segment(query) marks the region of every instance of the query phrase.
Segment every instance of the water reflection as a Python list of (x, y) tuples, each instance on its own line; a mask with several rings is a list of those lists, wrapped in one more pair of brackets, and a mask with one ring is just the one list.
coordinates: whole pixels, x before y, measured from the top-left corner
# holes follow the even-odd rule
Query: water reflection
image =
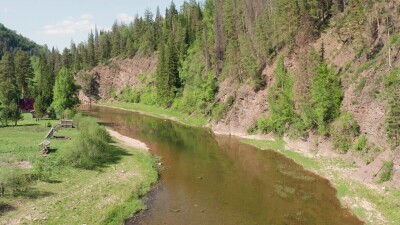
[(273, 151), (261, 151), (251, 146), (242, 143), (236, 138), (225, 136), (215, 136), (210, 132), (204, 129), (188, 127), (172, 122), (122, 110), (94, 106), (83, 110), (96, 117), (117, 131), (124, 135), (141, 140), (149, 146), (151, 153), (162, 157), (165, 168), (162, 172), (160, 183), (157, 189), (152, 192), (148, 210), (135, 219), (131, 220), (127, 224), (280, 224), (306, 225), (339, 224), (364, 224), (346, 210), (342, 208), (334, 190), (327, 180), (304, 170), (297, 164)]

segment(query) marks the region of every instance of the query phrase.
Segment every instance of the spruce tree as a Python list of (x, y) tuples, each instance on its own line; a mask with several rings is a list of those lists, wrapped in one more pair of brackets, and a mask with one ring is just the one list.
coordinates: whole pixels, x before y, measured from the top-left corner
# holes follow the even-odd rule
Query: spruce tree
[(329, 123), (331, 122), (340, 115), (340, 107), (343, 97), (343, 92), (341, 87), (339, 78), (338, 78), (331, 67), (330, 69), (326, 63), (322, 63), (316, 76), (312, 79), (311, 94), (311, 100), (315, 118), (314, 117), (314, 121), (316, 121), (316, 125), (320, 134), (323, 135), (327, 134), (329, 132), (328, 127)]
[(18, 51), (15, 57), (15, 73), (16, 81), (19, 93), (21, 98), (28, 98), (31, 94), (29, 89), (29, 85), (30, 81), (33, 77), (33, 69), (31, 63), (30, 57), (27, 53), (22, 51)]
[(88, 37), (88, 47), (87, 60), (89, 67), (93, 67), (96, 66), (97, 62), (96, 64), (95, 49), (95, 45), (93, 32), (91, 31)]
[(17, 104), (19, 98), (15, 76), (15, 72), (14, 61), (13, 56), (9, 52), (5, 52), (0, 63), (0, 92), (1, 114), (2, 124), (7, 126), (9, 120), (10, 120), (14, 110), (19, 110), (18, 107), (11, 107)]

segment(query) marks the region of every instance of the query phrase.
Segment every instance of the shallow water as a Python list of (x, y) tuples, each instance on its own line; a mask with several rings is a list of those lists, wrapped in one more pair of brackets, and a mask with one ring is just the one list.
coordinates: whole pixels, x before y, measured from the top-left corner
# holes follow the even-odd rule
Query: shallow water
[(122, 134), (139, 140), (147, 144), (151, 153), (161, 157), (164, 168), (161, 172), (160, 182), (150, 194), (147, 201), (149, 209), (126, 222), (129, 224), (169, 224), (173, 225), (188, 224), (227, 224), (315, 225), (353, 225), (364, 224), (346, 209), (342, 208), (336, 196), (336, 190), (330, 186), (329, 181), (305, 170), (291, 160), (273, 151), (262, 151), (241, 142), (238, 138), (227, 136), (215, 136), (209, 131), (205, 129), (189, 127), (173, 122), (127, 111), (96, 106), (82, 108), (84, 112), (98, 118), (108, 126)]

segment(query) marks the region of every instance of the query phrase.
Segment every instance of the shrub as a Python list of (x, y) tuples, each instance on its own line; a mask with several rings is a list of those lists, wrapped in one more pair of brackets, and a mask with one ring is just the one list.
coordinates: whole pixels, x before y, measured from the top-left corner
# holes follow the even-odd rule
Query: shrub
[(350, 113), (344, 113), (344, 114), (334, 121), (334, 122), (331, 127), (332, 141), (333, 139), (334, 148), (338, 150), (343, 153), (346, 153), (350, 148), (352, 144), (354, 139), (358, 136), (360, 132), (360, 128), (357, 122)]
[(82, 115), (78, 115), (74, 118), (77, 129), (82, 133), (70, 143), (70, 150), (64, 153), (64, 158), (66, 162), (76, 167), (80, 168), (89, 169), (93, 169), (99, 165), (110, 157), (110, 147), (108, 143), (111, 142), (111, 138), (105, 128), (97, 124), (95, 119), (88, 117), (83, 117)]
[(362, 151), (366, 149), (367, 145), (367, 137), (364, 135), (361, 136), (355, 141), (354, 146), (353, 148), (358, 151)]
[(229, 107), (227, 104), (224, 103), (220, 103), (216, 105), (212, 110), (212, 115), (215, 121), (217, 121), (221, 120), (227, 111), (228, 111)]
[(31, 180), (31, 178), (29, 174), (25, 174), (23, 170), (14, 170), (12, 169), (5, 173), (0, 174), (0, 197), (2, 197), (8, 194), (15, 195), (19, 193), (25, 192), (28, 190)]
[(63, 111), (62, 116), (64, 119), (71, 119), (75, 116), (76, 112), (75, 110), (67, 109)]
[(361, 93), (361, 92), (364, 88), (366, 84), (366, 79), (367, 78), (364, 77), (360, 78), (360, 80), (355, 89), (355, 93), (357, 94)]
[(133, 103), (139, 103), (140, 101), (140, 95), (141, 95), (139, 91), (137, 91), (135, 87), (128, 87), (128, 86), (123, 89), (118, 97), (118, 100), (121, 101)]
[(394, 164), (393, 161), (388, 161), (384, 163), (380, 177), (380, 182), (385, 182), (390, 180), (391, 178)]
[(146, 105), (156, 105), (157, 103), (157, 93), (156, 91), (149, 88), (150, 89), (146, 89), (141, 95), (140, 98), (140, 102)]

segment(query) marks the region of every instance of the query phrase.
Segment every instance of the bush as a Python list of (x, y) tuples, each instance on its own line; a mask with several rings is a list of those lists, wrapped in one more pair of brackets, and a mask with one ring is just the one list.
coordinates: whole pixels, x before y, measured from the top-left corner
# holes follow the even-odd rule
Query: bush
[(393, 161), (388, 161), (384, 163), (380, 177), (380, 182), (385, 182), (390, 180), (391, 178), (394, 164)]
[(364, 135), (361, 136), (355, 141), (354, 146), (353, 148), (358, 151), (362, 151), (366, 149), (367, 145), (367, 137)]
[(157, 93), (156, 91), (149, 88), (149, 89), (144, 90), (140, 97), (140, 102), (146, 105), (156, 105), (157, 103)]
[(97, 124), (95, 119), (88, 117), (84, 117), (79, 114), (74, 117), (75, 124), (77, 128), (81, 134), (77, 138), (72, 141), (70, 146), (70, 150), (64, 153), (65, 162), (69, 163), (75, 167), (87, 169), (93, 169), (101, 164), (110, 157), (110, 149), (109, 142), (111, 142), (111, 138), (105, 128)]
[(137, 91), (135, 87), (128, 87), (128, 86), (123, 89), (118, 97), (118, 100), (121, 101), (132, 103), (139, 103), (140, 101), (141, 93)]
[(29, 174), (25, 174), (23, 170), (17, 170), (11, 169), (6, 173), (4, 173), (0, 174), (0, 197), (3, 197), (8, 194), (15, 195), (19, 193), (26, 192), (28, 189), (31, 181), (31, 177)]
[(220, 103), (216, 105), (212, 110), (212, 116), (216, 122), (217, 121), (218, 121), (222, 119), (227, 111), (228, 111), (229, 107), (227, 104), (223, 103)]
[(331, 127), (331, 131), (334, 148), (338, 150), (343, 153), (346, 153), (350, 148), (352, 144), (354, 139), (358, 136), (360, 132), (360, 128), (357, 122), (350, 113), (344, 113), (344, 114), (339, 117), (339, 118), (335, 120)]
[(67, 109), (63, 111), (62, 116), (64, 119), (73, 119), (74, 115), (75, 117), (76, 112), (75, 110)]

